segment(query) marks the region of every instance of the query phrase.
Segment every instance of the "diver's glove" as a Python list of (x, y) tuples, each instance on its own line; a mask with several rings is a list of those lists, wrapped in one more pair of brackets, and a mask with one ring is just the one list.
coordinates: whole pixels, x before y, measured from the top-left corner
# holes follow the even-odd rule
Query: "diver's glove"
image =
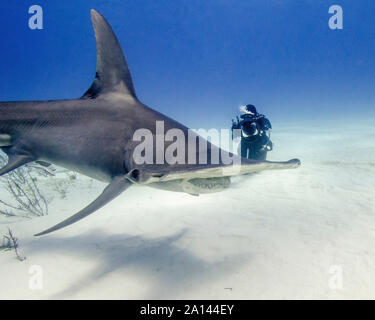
[(266, 150), (268, 151), (272, 151), (273, 147), (273, 143), (269, 140), (265, 147)]

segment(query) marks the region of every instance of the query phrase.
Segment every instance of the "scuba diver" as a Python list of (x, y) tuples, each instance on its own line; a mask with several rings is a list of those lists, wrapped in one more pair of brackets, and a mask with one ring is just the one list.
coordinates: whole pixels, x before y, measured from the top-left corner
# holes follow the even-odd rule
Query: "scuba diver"
[(241, 129), (241, 142), (239, 146), (241, 155), (242, 157), (255, 160), (266, 160), (267, 152), (272, 150), (273, 145), (270, 139), (270, 129), (272, 129), (270, 121), (263, 115), (258, 113), (254, 105), (249, 104), (240, 108), (244, 113), (240, 116), (241, 120), (237, 117), (237, 121), (232, 120), (232, 138), (234, 138), (234, 129)]

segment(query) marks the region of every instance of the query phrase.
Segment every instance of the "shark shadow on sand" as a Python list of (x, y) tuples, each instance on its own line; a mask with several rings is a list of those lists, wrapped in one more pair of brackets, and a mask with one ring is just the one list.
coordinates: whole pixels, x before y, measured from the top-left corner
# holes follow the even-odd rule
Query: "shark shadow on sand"
[[(95, 267), (81, 277), (57, 292), (51, 292), (48, 298), (55, 299), (70, 299), (92, 291), (99, 282), (99, 285), (114, 273), (122, 273), (133, 279), (142, 279), (139, 288), (142, 295), (141, 299), (170, 299), (177, 296), (186, 294), (204, 284), (209, 284), (221, 278), (225, 279), (229, 275), (241, 268), (250, 258), (240, 254), (233, 254), (211, 262), (196, 256), (188, 250), (178, 246), (178, 241), (184, 237), (188, 230), (182, 230), (172, 235), (148, 239), (138, 236), (105, 234), (94, 230), (89, 233), (72, 238), (58, 238), (52, 237), (47, 240), (39, 241), (33, 241), (26, 245), (27, 254), (31, 256), (36, 253), (58, 254), (62, 256), (66, 254), (75, 256), (79, 259), (90, 259)], [(125, 288), (131, 285), (126, 281), (127, 277), (120, 276), (119, 281), (125, 286), (114, 298), (125, 298), (130, 299), (135, 298), (134, 293)], [(54, 273), (53, 267), (52, 270), (44, 269), (49, 273)], [(104, 294), (98, 298), (105, 298)], [(69, 267), (65, 271), (69, 273)], [(120, 286), (112, 286), (113, 289)], [(76, 277), (73, 273), (72, 278)], [(224, 286), (221, 290), (225, 291)]]

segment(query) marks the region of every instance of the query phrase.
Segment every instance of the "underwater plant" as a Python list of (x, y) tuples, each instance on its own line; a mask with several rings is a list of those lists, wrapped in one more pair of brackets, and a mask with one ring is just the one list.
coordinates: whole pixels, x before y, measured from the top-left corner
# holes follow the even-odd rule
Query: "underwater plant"
[[(37, 165), (30, 164), (10, 172), (6, 175), (0, 177), (0, 181), (5, 184), (5, 190), (7, 190), (12, 201), (1, 199), (3, 197), (0, 196), (0, 215), (11, 217), (11, 216), (22, 217), (27, 217), (44, 216), (48, 214), (48, 202), (38, 186), (38, 181), (36, 177), (37, 174), (46, 176), (45, 175), (51, 174), (42, 167)], [(5, 157), (0, 153), (0, 165), (3, 165), (7, 162)]]
[(8, 251), (14, 249), (16, 256), (19, 261), (23, 261), (27, 258), (19, 255), (18, 248), (19, 245), (18, 240), (13, 234), (10, 228), (8, 228), (8, 235), (4, 235), (3, 238), (2, 242), (0, 245), (0, 250)]

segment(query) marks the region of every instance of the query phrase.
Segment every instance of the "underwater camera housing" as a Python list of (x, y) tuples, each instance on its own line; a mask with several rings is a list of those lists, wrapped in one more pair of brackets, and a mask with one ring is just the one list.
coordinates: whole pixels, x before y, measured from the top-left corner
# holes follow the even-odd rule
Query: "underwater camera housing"
[(243, 137), (250, 137), (255, 136), (262, 133), (262, 131), (266, 131), (272, 129), (272, 127), (270, 121), (263, 115), (258, 114), (260, 115), (254, 116), (249, 116), (245, 115), (243, 118), (241, 125), (241, 129)]
[(248, 120), (243, 122), (241, 128), (243, 138), (244, 137), (251, 137), (257, 135), (259, 132), (258, 127), (256, 121), (252, 120)]

